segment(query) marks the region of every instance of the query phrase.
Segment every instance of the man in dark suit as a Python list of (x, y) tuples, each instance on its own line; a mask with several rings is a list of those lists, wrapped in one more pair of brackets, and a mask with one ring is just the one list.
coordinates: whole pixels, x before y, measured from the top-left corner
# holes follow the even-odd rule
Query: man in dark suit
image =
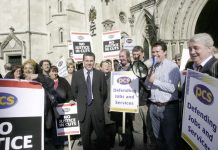
[(107, 147), (105, 147), (104, 122), (104, 101), (106, 100), (107, 96), (107, 86), (105, 76), (103, 72), (94, 69), (95, 60), (95, 56), (93, 52), (88, 52), (83, 54), (83, 64), (84, 68), (76, 72), (75, 73), (72, 80), (72, 88), (73, 96), (77, 102), (78, 106), (78, 117), (80, 122), (80, 126), (82, 138), (82, 142), (84, 150), (90, 150), (92, 149), (91, 140), (91, 133), (94, 129), (97, 139), (97, 148), (95, 149), (107, 149)]
[[(209, 34), (205, 33), (198, 33), (200, 34), (196, 34), (192, 37), (190, 39), (188, 42), (189, 53), (190, 55), (191, 61), (189, 61), (186, 65), (186, 69), (190, 69), (198, 71), (202, 73), (205, 73), (213, 77), (218, 78), (218, 61), (213, 55), (214, 46), (214, 42), (212, 38)], [(187, 143), (184, 143), (184, 141), (181, 141), (181, 149), (184, 149), (191, 150), (190, 145), (189, 147)], [(184, 98), (185, 85), (183, 85), (182, 94)]]
[(200, 34), (195, 34), (188, 42), (189, 53), (192, 61), (187, 64), (186, 67), (186, 68), (196, 70), (203, 73), (207, 73), (207, 74), (216, 78), (218, 78), (218, 65), (217, 61), (218, 61), (213, 55), (214, 46), (214, 42), (212, 38), (209, 34), (205, 33), (198, 33)]

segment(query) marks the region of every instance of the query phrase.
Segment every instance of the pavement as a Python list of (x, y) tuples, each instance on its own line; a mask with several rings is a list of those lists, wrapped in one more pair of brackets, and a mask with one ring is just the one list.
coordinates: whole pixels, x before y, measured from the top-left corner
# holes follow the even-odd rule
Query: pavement
[[(68, 146), (67, 144), (64, 148), (62, 148), (56, 149), (52, 143), (53, 142), (47, 142), (49, 143), (45, 144), (45, 148), (43, 149), (48, 150), (69, 150)], [(70, 150), (83, 150), (83, 147), (82, 146), (78, 146), (78, 144), (79, 140), (71, 140), (71, 148)], [(121, 146), (123, 147), (119, 146), (118, 134), (116, 137), (115, 145), (114, 148), (110, 149), (113, 150), (124, 150), (125, 146)], [(134, 150), (133, 148), (132, 150)]]

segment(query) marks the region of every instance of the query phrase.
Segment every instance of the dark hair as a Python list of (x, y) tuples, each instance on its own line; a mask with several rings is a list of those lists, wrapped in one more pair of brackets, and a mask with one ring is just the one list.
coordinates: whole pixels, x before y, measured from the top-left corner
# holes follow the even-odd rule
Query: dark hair
[(134, 52), (138, 52), (139, 51), (143, 53), (144, 53), (144, 49), (140, 46), (135, 46), (132, 51), (132, 54)]
[(13, 67), (12, 65), (12, 69), (11, 74), (14, 79), (14, 73), (17, 69), (21, 69), (21, 79), (23, 74), (22, 66), (18, 65), (14, 65)]
[(53, 70), (58, 72), (58, 67), (53, 65), (50, 67), (50, 71), (54, 71)]
[(103, 64), (103, 63), (112, 64), (112, 62), (107, 60), (103, 60), (105, 61), (101, 61), (100, 66), (101, 68)]
[(39, 65), (41, 68), (44, 62), (48, 62), (50, 66), (52, 65), (50, 60), (46, 59), (43, 60), (42, 59), (39, 63)]
[(167, 46), (165, 42), (159, 40), (159, 41), (156, 42), (152, 44), (152, 49), (154, 47), (161, 46), (161, 47), (164, 52), (167, 51)]
[(92, 52), (87, 52), (83, 54), (83, 60), (84, 60), (86, 56), (92, 56), (94, 59), (95, 61), (95, 54)]

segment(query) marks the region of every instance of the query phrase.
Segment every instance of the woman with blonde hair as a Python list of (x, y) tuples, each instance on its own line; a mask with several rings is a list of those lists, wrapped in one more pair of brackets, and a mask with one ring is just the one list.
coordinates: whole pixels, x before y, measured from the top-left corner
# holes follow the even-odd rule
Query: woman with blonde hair
[(68, 74), (65, 78), (71, 86), (72, 83), (72, 78), (73, 74), (75, 71), (75, 67), (74, 63), (69, 63), (68, 62), (67, 67)]

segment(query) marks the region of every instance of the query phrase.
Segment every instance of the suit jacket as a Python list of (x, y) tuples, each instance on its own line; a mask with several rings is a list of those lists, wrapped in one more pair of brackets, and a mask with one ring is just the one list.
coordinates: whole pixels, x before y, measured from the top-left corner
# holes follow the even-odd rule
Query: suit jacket
[[(104, 121), (104, 103), (107, 97), (107, 85), (104, 73), (94, 69), (93, 72), (92, 87), (93, 99), (92, 105), (95, 109), (93, 111), (94, 114), (97, 119)], [(81, 69), (74, 73), (74, 75), (72, 79), (72, 83), (71, 87), (72, 87), (73, 98), (77, 101), (78, 109), (78, 115), (79, 121), (83, 121), (86, 115), (87, 105), (87, 91), (86, 80), (85, 78), (83, 69)]]
[[(206, 73), (211, 76), (217, 78), (218, 78), (218, 68), (217, 70), (218, 64), (218, 60), (213, 56), (203, 67), (200, 72), (205, 73)], [(193, 65), (195, 63), (191, 62), (188, 62), (186, 66), (186, 69), (190, 69), (194, 70)]]

